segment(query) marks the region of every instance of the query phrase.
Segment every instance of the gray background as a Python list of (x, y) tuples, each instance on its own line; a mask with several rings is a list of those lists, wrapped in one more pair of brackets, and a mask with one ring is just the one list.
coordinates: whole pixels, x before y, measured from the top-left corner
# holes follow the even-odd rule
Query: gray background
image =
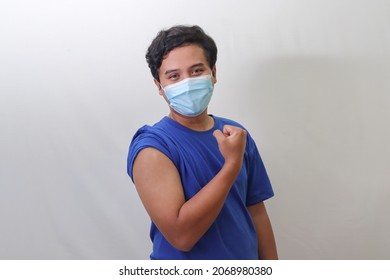
[(389, 178), (390, 154), (389, 150), (390, 88), (390, 2), (386, 0), (330, 0), (326, 1), (300, 0), (185, 1), (177, 0), (155, 1), (96, 0), (46, 1), (1, 0), (0, 8), (0, 259), (148, 259), (151, 244), (148, 237), (149, 221), (126, 171), (126, 161), (129, 142), (137, 128), (147, 123), (151, 125), (169, 112), (166, 103), (158, 94), (144, 59), (146, 49), (158, 31), (174, 24), (200, 24), (215, 40), (219, 48), (217, 67), (218, 81), (209, 111), (216, 115), (232, 118), (246, 126), (256, 140), (273, 184), (276, 197), (266, 202), (278, 244), (280, 259), (390, 259)]

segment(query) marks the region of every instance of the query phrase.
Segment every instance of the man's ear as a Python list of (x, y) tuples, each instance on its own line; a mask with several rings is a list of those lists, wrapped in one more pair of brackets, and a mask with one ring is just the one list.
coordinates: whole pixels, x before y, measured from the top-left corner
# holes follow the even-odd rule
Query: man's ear
[(216, 74), (216, 65), (215, 64), (213, 68), (212, 69), (212, 73), (213, 81), (214, 85), (217, 81)]
[(158, 89), (160, 95), (164, 95), (162, 94), (164, 93), (162, 87), (160, 83), (157, 79), (154, 79), (154, 82)]

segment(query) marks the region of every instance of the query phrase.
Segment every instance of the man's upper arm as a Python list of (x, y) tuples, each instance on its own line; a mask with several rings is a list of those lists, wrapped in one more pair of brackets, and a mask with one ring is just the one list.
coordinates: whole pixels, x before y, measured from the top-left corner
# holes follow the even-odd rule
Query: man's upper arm
[(175, 166), (169, 158), (157, 149), (153, 148), (146, 148), (141, 150), (134, 161), (133, 170), (133, 178), (138, 193), (145, 208), (152, 220), (167, 239), (173, 231), (173, 226), (177, 218), (181, 207), (185, 202), (180, 176)]
[(273, 232), (271, 223), (268, 216), (264, 202), (262, 202), (249, 206), (248, 209), (252, 217), (256, 230), (258, 240), (259, 258), (262, 259), (278, 259), (276, 244)]

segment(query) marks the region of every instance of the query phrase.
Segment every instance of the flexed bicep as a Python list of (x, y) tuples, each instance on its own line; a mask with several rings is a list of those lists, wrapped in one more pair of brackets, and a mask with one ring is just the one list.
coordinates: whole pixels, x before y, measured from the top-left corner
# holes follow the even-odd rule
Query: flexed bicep
[(133, 174), (135, 186), (143, 204), (151, 219), (168, 241), (174, 239), (177, 232), (177, 219), (181, 208), (185, 201), (183, 190), (179, 174), (176, 168), (170, 159), (161, 152), (153, 148), (146, 148), (140, 152), (135, 160), (133, 170)]

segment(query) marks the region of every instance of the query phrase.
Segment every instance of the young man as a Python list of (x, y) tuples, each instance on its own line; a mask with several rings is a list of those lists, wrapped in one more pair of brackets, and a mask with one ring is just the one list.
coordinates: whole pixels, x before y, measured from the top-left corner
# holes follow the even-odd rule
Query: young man
[(170, 108), (170, 114), (152, 126), (145, 126), (138, 130), (131, 143), (128, 156), (128, 173), (132, 179), (144, 206), (152, 221), (150, 235), (153, 242), (153, 249), (150, 259), (277, 259), (277, 252), (271, 225), (263, 201), (273, 196), (272, 188), (254, 141), (245, 129), (236, 122), (208, 114), (207, 109), (216, 81), (216, 70), (217, 48), (213, 40), (198, 26), (175, 26), (167, 30), (160, 31), (148, 49), (146, 57), (160, 95), (165, 99)]

